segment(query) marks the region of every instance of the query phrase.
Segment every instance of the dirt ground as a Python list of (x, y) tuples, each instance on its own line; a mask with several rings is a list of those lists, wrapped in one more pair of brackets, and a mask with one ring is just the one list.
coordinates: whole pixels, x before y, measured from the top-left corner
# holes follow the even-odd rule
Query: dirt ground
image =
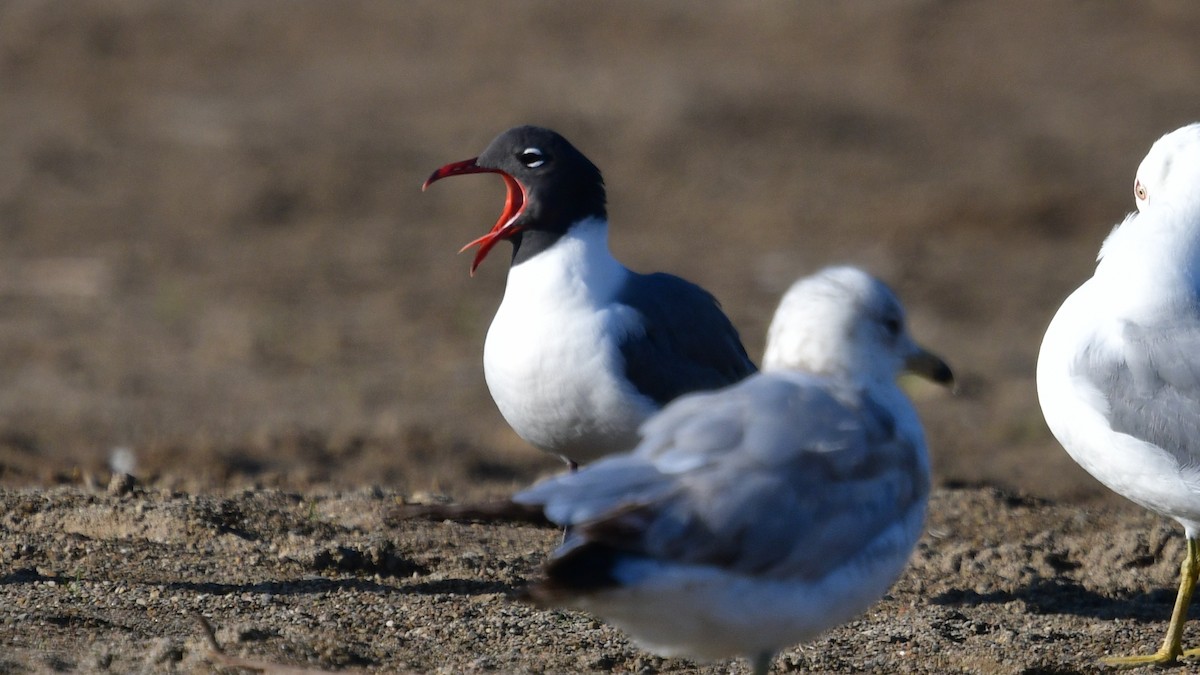
[[(928, 530), (908, 573), (870, 614), (780, 658), (780, 672), (1096, 673), (1095, 655), (1148, 649), (1162, 640), (1183, 548), (1180, 528), (1112, 496), (1067, 458), (1043, 425), (1033, 385), (1039, 337), (1060, 301), (1090, 273), (1101, 240), (1132, 206), (1131, 183), (1137, 164), (1157, 136), (1197, 118), (1200, 6), (1183, 0), (1134, 3), (937, 1), (820, 3), (560, 2), (76, 2), (20, 0), (0, 3), (0, 597), (0, 672), (233, 670), (238, 658), (278, 666), (399, 672), (722, 672), (731, 667), (653, 658), (588, 616), (531, 609), (511, 599), (559, 536), (531, 526), (398, 522), (387, 517), (400, 502), (496, 498), (560, 467), (512, 434), (494, 408), (482, 378), (482, 343), (507, 273), (501, 252), (470, 278), (458, 248), (490, 227), (503, 202), (499, 180), (469, 177), (418, 190), (434, 167), (476, 155), (498, 131), (526, 121), (558, 128), (602, 168), (609, 188), (612, 248), (633, 269), (673, 271), (705, 286), (721, 300), (756, 359), (778, 295), (797, 277), (831, 262), (859, 263), (891, 282), (909, 307), (913, 333), (957, 367), (960, 393), (913, 388), (931, 442), (937, 483)], [(135, 474), (136, 485), (107, 487), (113, 469)], [(210, 624), (225, 655), (214, 655), (196, 613)]]
[[(619, 632), (582, 613), (537, 610), (511, 598), (562, 535), (545, 527), (409, 522), (387, 524), (399, 494), (373, 488), (333, 493), (316, 487), (300, 493), (267, 489), (236, 491), (219, 496), (152, 488), (108, 492), (70, 487), (5, 491), (1, 554), (9, 570), (0, 579), (0, 621), (6, 637), (0, 672), (57, 671), (165, 672), (240, 672), (235, 665), (266, 670), (286, 666), (416, 673), (518, 672), (747, 673), (745, 661), (698, 665), (684, 660), (656, 658), (633, 647)], [(1173, 601), (1172, 585), (1183, 550), (1178, 532), (1152, 515), (1060, 505), (985, 488), (941, 489), (933, 499), (928, 529), (907, 572), (887, 597), (866, 615), (807, 645), (787, 649), (776, 661), (776, 672), (973, 673), (1096, 673), (1095, 657), (1157, 646)], [(199, 615), (212, 628), (221, 656), (206, 639)]]

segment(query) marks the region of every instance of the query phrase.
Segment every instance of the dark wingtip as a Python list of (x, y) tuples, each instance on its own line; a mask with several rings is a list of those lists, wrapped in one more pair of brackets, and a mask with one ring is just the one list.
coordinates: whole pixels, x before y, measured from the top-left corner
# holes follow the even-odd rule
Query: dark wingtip
[(619, 582), (614, 574), (614, 568), (623, 554), (610, 546), (595, 542), (586, 542), (550, 559), (544, 566), (546, 578), (529, 589), (535, 596), (539, 594), (548, 597), (561, 593), (587, 593), (618, 586)]
[(576, 556), (574, 551), (563, 558), (552, 559), (544, 567), (545, 577), (513, 591), (514, 599), (540, 607), (552, 607), (567, 604), (572, 597), (616, 587), (620, 584), (611, 574), (611, 564), (616, 559), (594, 558), (588, 555)]

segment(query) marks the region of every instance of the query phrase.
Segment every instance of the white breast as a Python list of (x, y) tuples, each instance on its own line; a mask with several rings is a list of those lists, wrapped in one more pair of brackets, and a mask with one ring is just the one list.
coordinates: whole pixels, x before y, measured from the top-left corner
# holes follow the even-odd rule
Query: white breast
[(1116, 326), (1119, 322), (1102, 319), (1113, 296), (1093, 278), (1087, 282), (1064, 302), (1048, 328), (1039, 354), (1036, 379), (1039, 400), (1048, 426), (1057, 440), (1077, 463), (1108, 488), (1145, 507), (1176, 519), (1192, 530), (1200, 521), (1200, 510), (1197, 505), (1194, 469), (1180, 466), (1169, 454), (1152, 444), (1113, 430), (1107, 418), (1109, 404), (1104, 395), (1089, 382), (1073, 373), (1082, 344), (1089, 341), (1098, 348), (1103, 348), (1105, 326)]
[(611, 302), (630, 273), (611, 256), (606, 243), (607, 223), (596, 219), (577, 224), (552, 247), (510, 269), (505, 296), (489, 329), (484, 350), (485, 377), (491, 393), (504, 418), (522, 438), (539, 448), (582, 463), (610, 453), (631, 449), (636, 443), (638, 425), (658, 408), (651, 400), (637, 393), (623, 376), (623, 363), (617, 347), (622, 336), (638, 329), (637, 316), (631, 309)]

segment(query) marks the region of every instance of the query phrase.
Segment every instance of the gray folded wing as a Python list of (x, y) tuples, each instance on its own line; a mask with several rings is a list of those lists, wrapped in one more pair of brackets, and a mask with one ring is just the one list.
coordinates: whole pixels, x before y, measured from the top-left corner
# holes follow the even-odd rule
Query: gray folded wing
[(1200, 466), (1200, 320), (1191, 315), (1175, 321), (1147, 326), (1127, 322), (1122, 329), (1120, 346), (1098, 344), (1082, 351), (1074, 371), (1096, 387), (1108, 402), (1108, 410), (1103, 412), (1114, 430), (1153, 444), (1167, 452), (1182, 466)]
[(762, 374), (722, 392), (685, 397), (646, 424), (643, 443), (631, 454), (602, 460), (577, 473), (545, 481), (518, 496), (519, 502), (544, 504), (549, 518), (561, 524), (575, 526), (572, 536), (598, 542), (629, 553), (678, 562), (715, 565), (743, 573), (794, 578), (821, 578), (924, 500), (929, 489), (920, 436), (898, 430), (894, 416), (870, 398), (861, 396), (850, 405), (839, 401), (814, 378)]
[(624, 374), (642, 394), (663, 405), (686, 393), (715, 389), (740, 381), (757, 370), (747, 354), (734, 327), (711, 294), (695, 284), (668, 274), (659, 273), (650, 275), (634, 274), (619, 294), (618, 301), (637, 312), (641, 329), (626, 335), (619, 345), (625, 364)]

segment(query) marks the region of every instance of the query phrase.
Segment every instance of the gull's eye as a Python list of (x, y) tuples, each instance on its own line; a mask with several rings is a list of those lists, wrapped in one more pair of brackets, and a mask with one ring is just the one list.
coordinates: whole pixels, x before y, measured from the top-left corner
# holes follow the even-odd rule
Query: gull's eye
[(903, 327), (902, 321), (896, 317), (889, 317), (884, 320), (883, 325), (891, 338), (897, 338), (901, 334)]
[(1139, 180), (1135, 180), (1135, 184), (1134, 189), (1136, 199), (1140, 201), (1145, 201), (1148, 197), (1148, 193), (1144, 185)]
[(528, 168), (536, 168), (542, 166), (545, 162), (544, 153), (539, 148), (529, 147), (517, 154), (517, 159)]

